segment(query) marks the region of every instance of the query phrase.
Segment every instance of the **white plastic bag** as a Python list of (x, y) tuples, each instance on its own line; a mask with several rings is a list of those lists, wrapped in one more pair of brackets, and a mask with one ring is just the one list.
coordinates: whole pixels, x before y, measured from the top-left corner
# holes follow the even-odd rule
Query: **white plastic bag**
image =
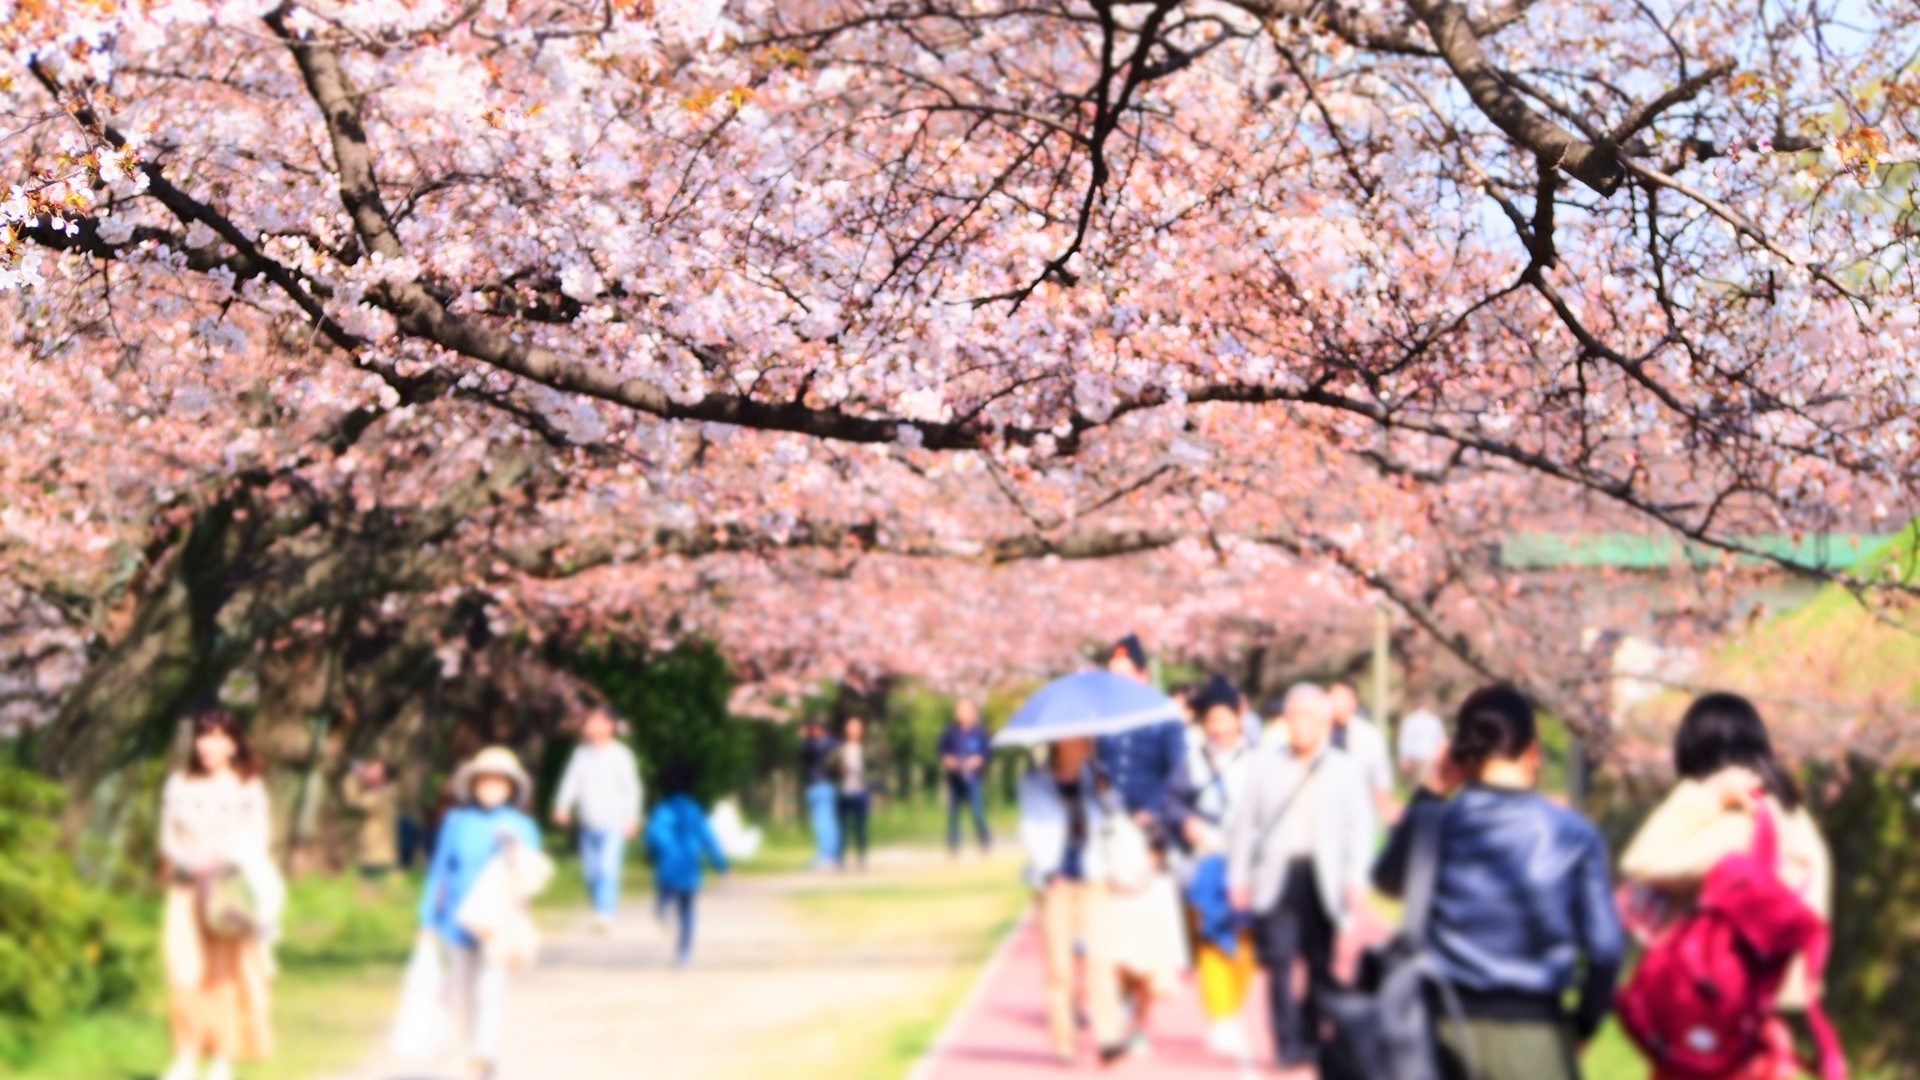
[(455, 911), (455, 923), (474, 937), (488, 957), (513, 969), (529, 968), (537, 959), (541, 936), (528, 904), (553, 879), (553, 861), (542, 852), (516, 843), (508, 843), (488, 862)]
[(439, 943), (423, 934), (416, 943), (404, 976), (399, 1007), (392, 1035), (392, 1050), (395, 1056), (405, 1061), (417, 1062), (435, 1059), (443, 1049), (449, 1033), (450, 1021), (444, 990), (445, 977)]

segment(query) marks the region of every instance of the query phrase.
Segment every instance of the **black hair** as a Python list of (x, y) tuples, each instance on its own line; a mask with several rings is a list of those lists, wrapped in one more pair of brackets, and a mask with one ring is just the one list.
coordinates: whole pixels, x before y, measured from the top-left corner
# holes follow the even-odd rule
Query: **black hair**
[(1533, 705), (1523, 693), (1511, 685), (1497, 684), (1480, 688), (1469, 695), (1460, 705), (1449, 750), (1451, 759), (1464, 771), (1474, 774), (1493, 758), (1518, 758), (1537, 743), (1537, 723)]
[(1243, 699), (1239, 691), (1225, 676), (1213, 675), (1203, 687), (1192, 695), (1189, 700), (1195, 713), (1202, 717), (1213, 708), (1222, 706), (1238, 711), (1241, 707)]
[(1136, 669), (1144, 671), (1148, 668), (1148, 657), (1143, 644), (1137, 634), (1129, 633), (1115, 644), (1107, 653), (1109, 662), (1116, 655), (1125, 654)]
[(699, 785), (699, 769), (690, 761), (675, 761), (664, 766), (659, 770), (658, 781), (662, 794), (666, 796), (688, 795), (694, 796)]
[(1788, 810), (1796, 809), (1803, 801), (1797, 782), (1776, 756), (1766, 727), (1756, 707), (1747, 698), (1730, 692), (1714, 692), (1697, 698), (1685, 713), (1675, 738), (1674, 761), (1676, 771), (1682, 778), (1703, 779), (1731, 766), (1745, 767), (1755, 773), (1775, 800)]

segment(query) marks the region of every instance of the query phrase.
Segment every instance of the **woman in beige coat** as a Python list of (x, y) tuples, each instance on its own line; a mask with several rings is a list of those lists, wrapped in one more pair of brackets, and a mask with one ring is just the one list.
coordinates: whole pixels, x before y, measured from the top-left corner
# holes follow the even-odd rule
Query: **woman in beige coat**
[[(1754, 705), (1739, 695), (1715, 692), (1696, 699), (1685, 715), (1675, 739), (1675, 764), (1679, 783), (1637, 833), (1621, 860), (1621, 877), (1640, 892), (1635, 905), (1654, 929), (1683, 913), (1694, 902), (1708, 873), (1727, 856), (1749, 851), (1754, 844), (1756, 815), (1764, 807), (1776, 821), (1780, 843), (1779, 878), (1825, 920), (1831, 917), (1832, 869), (1829, 848), (1803, 802), (1797, 783), (1775, 755), (1764, 723)], [(1772, 1050), (1743, 1078), (1797, 1077), (1789, 1030), (1777, 1021), (1768, 1039)], [(1795, 961), (1775, 1006), (1782, 1012), (1802, 1012), (1821, 988), (1810, 984), (1803, 960)]]
[[(229, 1080), (234, 1061), (264, 1058), (272, 1048), (268, 987), (271, 964), (268, 952), (277, 919), (279, 884), (270, 856), (268, 798), (258, 761), (233, 714), (214, 708), (194, 718), (188, 767), (166, 780), (162, 800), (159, 846), (168, 868), (161, 943), (169, 993), (169, 1013), (175, 1059), (164, 1080), (193, 1080), (204, 1060), (206, 1080)], [(250, 914), (227, 913), (242, 925), (209, 924), (208, 913), (215, 892), (233, 892), (235, 881), (252, 906)]]

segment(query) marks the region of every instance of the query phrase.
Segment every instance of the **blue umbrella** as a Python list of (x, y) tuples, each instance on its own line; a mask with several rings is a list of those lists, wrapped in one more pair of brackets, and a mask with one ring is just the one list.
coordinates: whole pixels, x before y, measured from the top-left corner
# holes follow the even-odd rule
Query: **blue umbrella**
[(1176, 702), (1151, 686), (1097, 669), (1058, 679), (1031, 696), (993, 740), (996, 747), (1031, 746), (1076, 738), (1115, 734), (1182, 717)]

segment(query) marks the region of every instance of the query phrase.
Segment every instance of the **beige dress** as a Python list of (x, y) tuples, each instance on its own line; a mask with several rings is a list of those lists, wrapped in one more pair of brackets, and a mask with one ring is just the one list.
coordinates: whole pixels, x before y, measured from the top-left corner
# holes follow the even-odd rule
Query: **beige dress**
[(255, 936), (225, 937), (209, 934), (202, 923), (193, 876), (270, 858), (268, 797), (262, 781), (175, 775), (166, 782), (162, 798), (160, 848), (169, 868), (162, 929), (163, 964), (168, 982), (170, 1023), (176, 1054), (230, 1060), (255, 1060), (270, 1054), (273, 1043), (269, 1012), (269, 964), (263, 943)]
[[(1727, 856), (1751, 850), (1755, 834), (1755, 818), (1751, 810), (1725, 807), (1709, 781), (1683, 780), (1645, 822), (1620, 860), (1622, 877), (1631, 884), (1648, 886), (1683, 903), (1692, 901), (1711, 869)], [(1780, 839), (1780, 877), (1824, 919), (1831, 919), (1832, 863), (1828, 846), (1805, 807), (1786, 813), (1770, 800)], [(1782, 1010), (1799, 1011), (1807, 1006), (1809, 990), (1804, 960), (1795, 960), (1777, 1004)]]

